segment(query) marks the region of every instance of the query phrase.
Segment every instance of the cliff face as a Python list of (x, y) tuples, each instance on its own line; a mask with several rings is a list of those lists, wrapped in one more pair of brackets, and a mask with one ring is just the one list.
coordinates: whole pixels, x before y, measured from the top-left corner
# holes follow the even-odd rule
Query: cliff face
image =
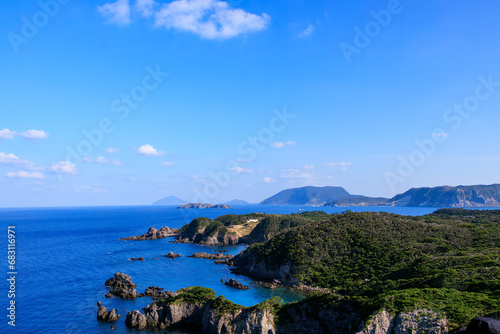
[(269, 280), (273, 279), (277, 279), (287, 284), (291, 285), (300, 283), (300, 281), (292, 276), (295, 272), (293, 267), (290, 263), (284, 262), (272, 265), (268, 264), (261, 260), (257, 259), (254, 253), (248, 251), (244, 251), (233, 258), (233, 263), (236, 268), (232, 270), (236, 273), (260, 279), (265, 279)]
[(148, 305), (144, 310), (144, 314), (138, 311), (133, 311), (129, 312), (125, 323), (130, 328), (140, 329), (149, 328), (155, 328), (164, 329), (169, 327), (182, 326), (186, 326), (196, 328), (200, 328), (202, 333), (250, 334), (265, 333), (273, 334), (276, 333), (274, 325), (274, 316), (269, 310), (248, 309), (244, 308), (232, 313), (229, 312), (221, 314), (216, 310), (212, 308), (212, 303), (208, 301), (202, 304), (191, 304), (186, 302), (182, 302), (173, 304)]
[(419, 309), (412, 312), (401, 313), (396, 316), (391, 314), (385, 310), (382, 310), (376, 313), (371, 320), (367, 321), (365, 328), (356, 334), (402, 334), (406, 333), (419, 334), (443, 334), (448, 333), (448, 328), (446, 319), (435, 312), (427, 309)]

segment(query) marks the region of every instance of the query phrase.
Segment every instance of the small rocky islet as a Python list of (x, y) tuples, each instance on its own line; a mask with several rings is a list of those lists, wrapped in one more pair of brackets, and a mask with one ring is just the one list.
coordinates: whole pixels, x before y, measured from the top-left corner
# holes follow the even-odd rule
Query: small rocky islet
[[(394, 214), (366, 212), (360, 213), (347, 212), (329, 215), (320, 211), (288, 215), (270, 215), (257, 213), (248, 215), (226, 215), (214, 219), (198, 218), (177, 230), (174, 236), (177, 242), (190, 242), (202, 245), (229, 245), (243, 242), (251, 245), (235, 257), (223, 258), (224, 254), (195, 253), (191, 257), (208, 259), (231, 266), (234, 272), (264, 281), (263, 285), (272, 288), (277, 286), (317, 290), (300, 302), (284, 304), (279, 298), (272, 298), (250, 308), (235, 304), (209, 289), (201, 287), (189, 287), (157, 297), (162, 291), (152, 287), (148, 293), (156, 299), (144, 308), (144, 312), (134, 311), (127, 313), (125, 324), (132, 328), (166, 328), (178, 326), (195, 326), (201, 333), (343, 333), (347, 334), (500, 333), (498, 317), (500, 306), (500, 210), (483, 211), (479, 210), (441, 209), (431, 214), (418, 217), (402, 216)], [(130, 296), (147, 296), (136, 292), (130, 277), (117, 275), (109, 284), (113, 295), (123, 298)], [(238, 288), (248, 287), (233, 279), (221, 279), (222, 283)], [(101, 308), (101, 319), (107, 316)]]

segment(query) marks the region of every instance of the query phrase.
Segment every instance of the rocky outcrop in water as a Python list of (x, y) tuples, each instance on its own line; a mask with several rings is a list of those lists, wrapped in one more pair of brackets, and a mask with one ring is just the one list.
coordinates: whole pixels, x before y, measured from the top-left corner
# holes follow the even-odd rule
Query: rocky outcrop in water
[(100, 306), (98, 310), (97, 316), (97, 320), (102, 321), (109, 322), (113, 322), (117, 320), (121, 317), (121, 315), (116, 313), (118, 310), (114, 308), (110, 311), (107, 310), (107, 307), (104, 306)]
[(137, 258), (131, 258), (128, 260), (133, 261), (144, 261), (144, 257), (141, 257)]
[(197, 252), (190, 256), (187, 257), (200, 258), (214, 260), (218, 260), (233, 259), (233, 256), (229, 254), (218, 253), (212, 254), (207, 253), (203, 252)]
[(108, 279), (105, 283), (105, 287), (106, 286), (111, 288), (110, 294), (123, 298), (128, 299), (135, 299), (144, 295), (138, 293), (135, 288), (138, 286), (132, 281), (130, 276), (120, 272), (115, 273), (113, 278)]
[(234, 279), (224, 280), (224, 284), (238, 289), (244, 290), (248, 290), (249, 288), (250, 287), (246, 286)]
[(163, 257), (165, 257), (169, 258), (174, 259), (178, 257), (182, 257), (181, 256), (180, 254), (174, 254), (173, 252), (169, 252), (167, 255), (163, 255)]
[(122, 238), (119, 240), (137, 240), (135, 241), (150, 240), (161, 239), (177, 235), (178, 231), (178, 229), (174, 228), (170, 228), (166, 226), (165, 226), (158, 230), (153, 227), (150, 228), (147, 233), (143, 234), (143, 235), (127, 237), (126, 238)]

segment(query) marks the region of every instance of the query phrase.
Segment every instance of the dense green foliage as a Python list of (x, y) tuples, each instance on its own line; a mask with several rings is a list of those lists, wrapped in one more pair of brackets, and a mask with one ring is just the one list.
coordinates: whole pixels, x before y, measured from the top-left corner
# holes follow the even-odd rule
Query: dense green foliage
[(228, 314), (233, 314), (243, 309), (246, 309), (246, 307), (236, 304), (231, 301), (226, 299), (223, 295), (221, 295), (212, 301), (211, 305), (211, 309), (216, 311), (217, 316), (222, 316)]
[(249, 235), (249, 239), (255, 242), (259, 242), (264, 241), (269, 239), (273, 236), (280, 232), (288, 230), (291, 228), (307, 224), (312, 221), (304, 218), (299, 215), (268, 215), (266, 218), (262, 219), (256, 227), (252, 231)]
[(216, 299), (216, 293), (212, 289), (199, 286), (194, 286), (192, 287), (184, 288), (177, 291), (177, 296), (173, 297), (168, 300), (168, 303), (173, 304), (184, 302), (190, 304), (203, 304), (208, 301)]
[[(341, 295), (349, 296), (352, 300), (365, 301), (371, 308), (384, 307), (398, 309), (425, 304), (434, 309), (445, 312), (452, 322), (463, 325), (475, 315), (482, 315), (499, 309), (500, 287), (500, 211), (439, 210), (432, 214), (420, 217), (410, 217), (384, 213), (347, 213), (332, 215), (324, 221), (304, 223), (297, 222), (296, 229), (291, 225), (285, 226), (289, 231), (277, 234), (267, 242), (251, 245), (248, 250), (259, 261), (264, 261), (268, 267), (277, 267), (284, 263), (292, 263), (292, 275), (301, 281), (310, 284), (333, 289)], [(285, 224), (275, 219), (268, 223), (269, 232)]]

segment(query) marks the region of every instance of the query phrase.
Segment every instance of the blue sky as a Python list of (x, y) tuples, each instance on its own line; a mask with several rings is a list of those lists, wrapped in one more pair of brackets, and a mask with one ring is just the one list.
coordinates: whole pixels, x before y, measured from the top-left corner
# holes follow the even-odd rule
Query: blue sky
[(389, 197), (413, 187), (425, 186), (499, 183), (500, 91), (499, 2), (486, 0), (479, 3), (461, 0), (448, 3), (423, 0), (415, 1), (288, 1), (146, 0), (92, 1), (45, 0), (2, 2), (0, 29), (0, 97), (0, 207), (23, 206), (114, 205), (147, 204), (171, 194), (189, 201), (221, 202), (236, 198), (257, 202), (285, 188), (308, 185), (345, 187), (350, 193)]

